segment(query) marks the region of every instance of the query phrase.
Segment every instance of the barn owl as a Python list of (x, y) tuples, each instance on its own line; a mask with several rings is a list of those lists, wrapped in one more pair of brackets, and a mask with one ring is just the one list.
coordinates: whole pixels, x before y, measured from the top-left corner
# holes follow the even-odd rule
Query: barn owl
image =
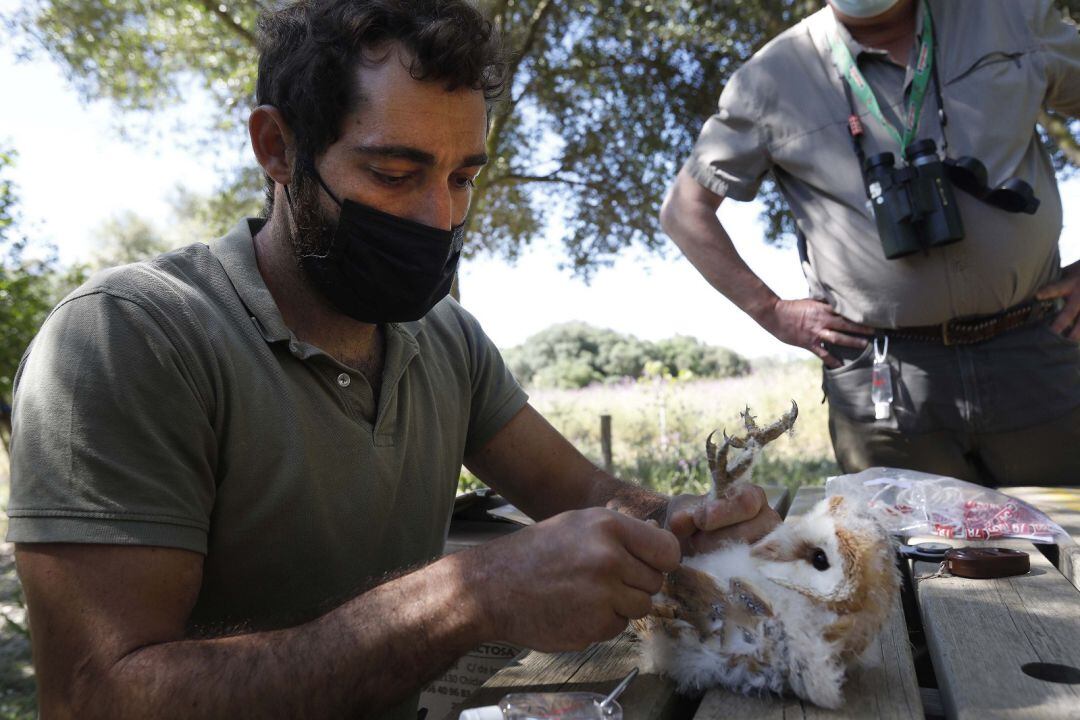
[[(830, 709), (842, 705), (842, 686), (847, 666), (870, 644), (888, 617), (899, 583), (891, 541), (875, 522), (841, 496), (824, 499), (807, 514), (779, 526), (755, 544), (731, 542), (714, 551), (686, 558), (678, 569), (667, 576), (650, 615), (636, 622), (645, 669), (670, 675), (682, 693), (699, 693), (715, 685), (745, 693), (790, 690), (800, 697)], [(754, 456), (765, 444), (791, 428), (798, 411), (793, 402), (792, 411), (768, 428), (758, 428), (748, 410), (743, 414), (748, 436), (726, 439), (718, 450), (710, 437), (705, 444), (714, 482), (713, 495), (720, 495), (733, 483), (749, 482)], [(729, 448), (742, 450), (728, 463)]]

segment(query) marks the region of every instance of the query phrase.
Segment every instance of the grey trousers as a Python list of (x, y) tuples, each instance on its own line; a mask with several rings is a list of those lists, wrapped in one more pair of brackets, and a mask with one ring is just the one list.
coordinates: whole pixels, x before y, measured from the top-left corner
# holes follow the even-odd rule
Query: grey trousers
[(1047, 322), (1005, 334), (978, 345), (948, 347), (927, 342), (890, 340), (889, 354), (894, 400), (888, 420), (875, 420), (870, 394), (873, 348), (862, 352), (830, 346), (830, 352), (844, 360), (843, 368), (824, 371), (823, 388), (830, 403), (829, 428), (837, 460), (844, 472), (857, 472), (871, 466), (892, 466), (946, 475), (990, 486), (1017, 485), (1080, 485), (1080, 345), (1050, 331)]

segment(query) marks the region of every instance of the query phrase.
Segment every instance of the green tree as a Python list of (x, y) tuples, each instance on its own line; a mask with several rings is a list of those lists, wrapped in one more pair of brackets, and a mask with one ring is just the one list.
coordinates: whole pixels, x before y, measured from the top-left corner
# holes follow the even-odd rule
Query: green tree
[(209, 238), (223, 234), (237, 219), (228, 213), (239, 208), (246, 217), (257, 214), (259, 201), (252, 197), (246, 200), (234, 194), (216, 195), (204, 195), (179, 187), (171, 202), (172, 210), (171, 217), (165, 227), (159, 227), (149, 220), (131, 211), (126, 211), (106, 221), (93, 232), (97, 246), (86, 269), (98, 270), (148, 259), (174, 248), (185, 246), (193, 242), (204, 242)]
[(30, 251), (28, 238), (19, 231), (18, 195), (16, 186), (7, 174), (17, 158), (14, 151), (0, 147), (0, 440), (6, 447), (10, 436), (10, 408), (14, 378), (22, 355), (60, 294), (82, 279), (79, 275), (59, 272), (55, 247), (45, 246), (43, 256)]
[(506, 359), (510, 368), (520, 382), (550, 387), (582, 387), (603, 377), (596, 363), (603, 342), (615, 339), (615, 332), (597, 329), (584, 323), (566, 323), (550, 327), (532, 336), (521, 346), (507, 350)]
[(174, 220), (172, 231), (165, 233), (176, 247), (222, 235), (233, 227), (240, 217), (254, 217), (259, 215), (265, 202), (265, 179), (260, 173), (247, 169), (234, 169), (228, 173), (219, 187), (212, 193), (196, 192), (186, 188), (178, 188), (171, 202)]
[[(564, 215), (566, 265), (585, 277), (631, 244), (657, 250), (665, 247), (656, 216), (663, 194), (731, 73), (767, 40), (822, 6), (820, 0), (572, 0), (481, 0), (481, 5), (512, 51), (510, 97), (493, 112), (487, 150), (493, 160), (479, 178), (471, 222), (471, 252), (486, 251), (513, 258), (545, 229), (553, 211)], [(252, 103), (255, 74), (255, 21), (270, 0), (242, 2), (215, 0), (29, 0), (7, 23), (55, 58), (84, 99), (104, 98), (137, 117), (169, 109), (196, 90), (206, 94), (219, 111), (202, 124), (205, 135), (242, 143), (245, 114)], [(1044, 114), (1043, 122), (1060, 168), (1080, 163), (1080, 123)], [(767, 183), (764, 194), (767, 236), (775, 242), (793, 228), (774, 183)], [(236, 203), (256, 203), (262, 178), (251, 168), (230, 177), (226, 185)], [(1063, 0), (1061, 4), (1076, 18), (1080, 0)], [(240, 213), (230, 206), (226, 223)]]
[(126, 211), (120, 215), (108, 220), (96, 231), (97, 247), (93, 254), (91, 265), (93, 269), (101, 269), (131, 263), (151, 257), (170, 249), (170, 244), (148, 220), (130, 211)]
[(578, 322), (553, 325), (530, 337), (521, 345), (504, 351), (503, 355), (519, 382), (540, 387), (578, 388), (597, 382), (662, 374), (665, 370), (672, 377), (688, 374), (701, 377), (728, 377), (748, 373), (751, 367), (746, 359), (727, 349), (707, 345), (692, 337), (680, 336), (654, 343)]
[(750, 364), (745, 358), (725, 348), (710, 346), (693, 337), (680, 335), (656, 342), (653, 355), (673, 377), (677, 377), (684, 371), (703, 377), (730, 377), (747, 374), (750, 370)]

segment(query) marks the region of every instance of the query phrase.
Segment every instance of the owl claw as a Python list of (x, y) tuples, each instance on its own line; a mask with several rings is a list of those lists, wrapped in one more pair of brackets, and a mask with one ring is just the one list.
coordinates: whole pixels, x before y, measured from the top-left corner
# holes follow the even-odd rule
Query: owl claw
[[(749, 481), (751, 467), (759, 452), (765, 445), (791, 430), (798, 416), (798, 405), (792, 400), (792, 409), (775, 422), (763, 428), (759, 427), (748, 406), (740, 413), (747, 432), (745, 436), (730, 437), (722, 430), (724, 441), (719, 448), (713, 441), (715, 430), (706, 439), (706, 455), (713, 482), (713, 487), (710, 496), (714, 498), (721, 494), (733, 484), (742, 480), (744, 475)], [(742, 450), (729, 464), (727, 460), (728, 450), (732, 447)]]

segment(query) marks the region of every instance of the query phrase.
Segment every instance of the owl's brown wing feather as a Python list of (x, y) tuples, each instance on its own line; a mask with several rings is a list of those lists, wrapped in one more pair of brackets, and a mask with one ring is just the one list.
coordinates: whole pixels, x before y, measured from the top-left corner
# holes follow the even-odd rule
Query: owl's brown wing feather
[(683, 565), (666, 576), (660, 595), (662, 600), (654, 602), (652, 610), (648, 616), (630, 622), (634, 631), (644, 636), (656, 628), (673, 638), (679, 637), (688, 624), (696, 630), (703, 642), (709, 630), (707, 618), (713, 604), (722, 599), (722, 594), (711, 576)]
[(711, 576), (706, 573), (682, 565), (666, 577), (662, 593), (670, 599), (673, 606), (672, 620), (680, 620), (690, 624), (698, 633), (703, 642), (712, 632), (714, 621), (726, 613), (725, 595)]
[(770, 606), (750, 584), (742, 580), (732, 578), (727, 589), (721, 589), (713, 577), (706, 573), (681, 565), (677, 570), (667, 576), (662, 591), (667, 601), (655, 605), (651, 617), (667, 634), (675, 636), (686, 623), (695, 629), (702, 643), (719, 632), (723, 646), (731, 646), (735, 641), (735, 635), (759, 637), (763, 622), (774, 617)]

